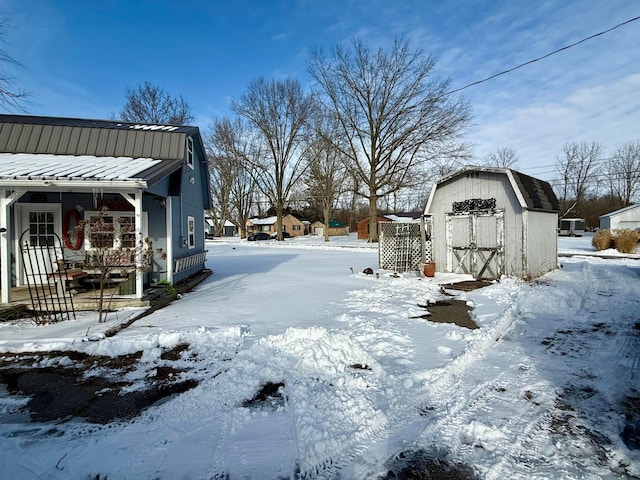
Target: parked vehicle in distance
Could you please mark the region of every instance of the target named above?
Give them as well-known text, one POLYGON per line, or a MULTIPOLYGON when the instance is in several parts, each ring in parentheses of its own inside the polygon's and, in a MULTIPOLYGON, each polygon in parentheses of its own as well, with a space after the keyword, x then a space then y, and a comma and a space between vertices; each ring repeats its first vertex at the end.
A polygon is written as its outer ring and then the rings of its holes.
MULTIPOLYGON (((282 233, 282 238, 290 238, 291 236, 288 232, 284 231, 282 233)), ((277 239, 277 233, 273 233, 271 237, 273 239, 277 239)))
POLYGON ((272 239, 271 235, 269 233, 265 232, 257 232, 248 236, 246 240, 251 241, 268 240, 272 239))
POLYGON ((585 232, 585 220, 582 218, 566 218, 564 219, 560 219, 559 224, 558 232, 559 236, 582 236, 585 232))

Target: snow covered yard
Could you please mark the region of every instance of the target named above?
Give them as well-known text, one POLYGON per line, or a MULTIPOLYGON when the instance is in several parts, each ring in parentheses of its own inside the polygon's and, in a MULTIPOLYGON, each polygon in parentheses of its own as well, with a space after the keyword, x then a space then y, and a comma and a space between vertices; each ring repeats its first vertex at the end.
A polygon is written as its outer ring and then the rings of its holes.
MULTIPOLYGON (((0 325, 0 350, 19 359, 40 351, 37 367, 74 367, 80 355, 111 357, 135 355, 133 366, 120 372, 124 393, 145 389, 169 368, 177 382, 195 381, 196 386, 148 407, 135 417, 99 424, 75 417, 33 423, 21 409, 30 399, 4 393, 0 399, 0 458, 5 478, 190 478, 331 478, 358 479, 403 477, 401 470, 439 467, 441 478, 587 478, 627 478, 640 476, 640 393, 638 383, 640 356, 640 262, 630 258, 610 259, 582 256, 559 258, 563 267, 531 283, 508 278, 479 290, 460 293, 440 286, 468 277, 440 273, 433 279, 376 270, 377 249, 351 238, 337 238, 327 245, 307 237, 283 242, 210 241, 208 265, 215 273, 191 293, 109 338, 100 338, 101 328, 89 314, 64 325, 35 327, 23 322, 0 325), (470 304, 478 330, 426 320, 421 305, 450 298, 449 293, 470 304), (365 267, 372 267, 379 275, 362 275, 365 267)), ((589 237, 559 240, 561 251, 591 253, 589 237)), ((95 365, 78 375, 100 375, 105 366, 95 365)))

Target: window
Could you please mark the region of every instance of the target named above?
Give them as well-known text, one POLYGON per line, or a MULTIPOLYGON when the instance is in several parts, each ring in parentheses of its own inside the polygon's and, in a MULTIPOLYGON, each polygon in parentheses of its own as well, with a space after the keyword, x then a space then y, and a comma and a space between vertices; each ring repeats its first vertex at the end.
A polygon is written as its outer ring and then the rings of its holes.
POLYGON ((89 223, 85 228, 85 236, 88 241, 88 249, 109 248, 115 248, 119 247, 128 248, 133 248, 136 246, 135 233, 135 215, 131 212, 110 212, 106 213, 98 212, 87 212, 85 216, 89 223))
POLYGON ((191 249, 195 248, 195 218, 192 216, 188 216, 187 219, 188 241, 188 248, 191 249))
POLYGON ((31 246, 54 246, 54 216, 53 212, 47 211, 33 211, 29 213, 29 220, 30 236, 29 241, 31 246))
POLYGON ((187 137, 186 144, 186 151, 187 157, 186 162, 189 167, 193 169, 194 167, 194 151, 193 138, 191 137, 187 137))
POLYGON ((293 225, 292 228, 293 231, 299 231, 301 230, 301 226, 299 225, 293 225))

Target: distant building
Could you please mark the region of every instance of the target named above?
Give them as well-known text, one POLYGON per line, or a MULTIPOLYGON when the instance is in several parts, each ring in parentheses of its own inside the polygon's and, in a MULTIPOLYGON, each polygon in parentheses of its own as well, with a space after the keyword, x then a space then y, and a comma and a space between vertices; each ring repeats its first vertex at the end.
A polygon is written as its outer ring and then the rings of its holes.
MULTIPOLYGON (((252 218, 247 221, 247 235, 258 232, 266 232, 272 234, 276 234, 276 225, 277 217, 275 216, 264 218, 252 218)), ((301 221, 291 214, 288 214, 282 217, 282 225, 283 231, 288 232, 291 237, 297 236, 301 236, 305 234, 305 226, 302 221, 301 221)))
MULTIPOLYGON (((348 235, 350 231, 349 227, 340 222, 335 220, 329 221, 328 236, 341 236, 348 235)), ((324 231, 325 227, 323 222, 317 221, 311 224, 311 234, 319 236, 324 236, 324 231)))
POLYGON ((618 229, 636 229, 640 228, 640 204, 635 204, 600 216, 600 223, 599 225, 600 229, 607 229, 611 230, 618 229))

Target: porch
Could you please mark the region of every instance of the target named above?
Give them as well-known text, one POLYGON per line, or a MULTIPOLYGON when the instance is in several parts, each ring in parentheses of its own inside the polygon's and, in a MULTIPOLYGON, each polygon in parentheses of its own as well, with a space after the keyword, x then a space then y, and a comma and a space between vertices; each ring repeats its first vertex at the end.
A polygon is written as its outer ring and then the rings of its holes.
MULTIPOLYGON (((72 312, 85 311, 98 311, 99 297, 99 292, 97 288, 76 293, 71 296, 59 296, 54 286, 45 283, 46 285, 11 287, 11 303, 0 303, 0 322, 28 316, 34 311, 72 312)), ((130 307, 150 307, 160 297, 164 296, 164 288, 152 288, 145 291, 142 298, 137 298, 133 295, 120 295, 120 285, 112 285, 104 288, 104 309, 110 311, 130 307)))

